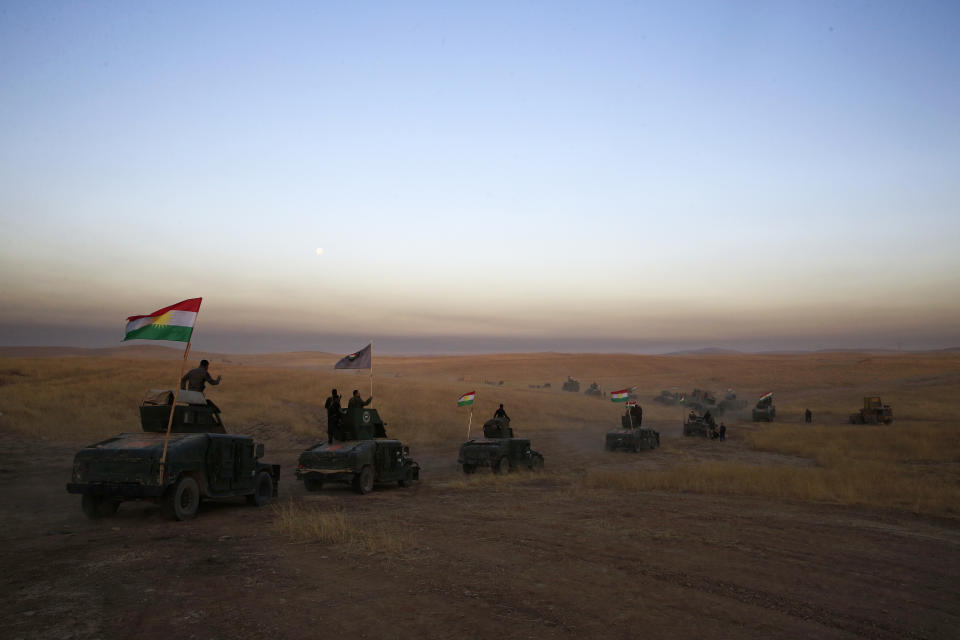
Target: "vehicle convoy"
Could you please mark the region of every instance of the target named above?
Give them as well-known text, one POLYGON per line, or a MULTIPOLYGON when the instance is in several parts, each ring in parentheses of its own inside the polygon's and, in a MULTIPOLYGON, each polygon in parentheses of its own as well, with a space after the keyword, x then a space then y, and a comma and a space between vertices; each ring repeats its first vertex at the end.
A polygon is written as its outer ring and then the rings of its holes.
POLYGON ((490 467, 494 473, 507 473, 513 470, 523 468, 540 471, 544 465, 544 457, 531 449, 529 439, 514 437, 509 418, 493 418, 483 425, 484 438, 480 439, 471 439, 461 445, 458 457, 458 463, 466 474, 474 473, 478 467, 490 467))
POLYGON ((636 452, 642 449, 654 449, 658 447, 660 442, 659 433, 653 429, 643 428, 637 425, 628 411, 626 415, 621 416, 621 428, 607 432, 605 442, 605 448, 609 451, 621 449, 636 452))
POLYGON ((579 392, 580 388, 580 382, 572 377, 568 376, 568 379, 563 383, 561 388, 563 391, 574 392, 579 392))
POLYGON ((324 442, 314 445, 301 453, 296 474, 297 479, 302 480, 307 491, 319 491, 329 482, 349 483, 357 493, 366 494, 372 491, 375 485, 396 482, 402 487, 409 487, 420 478, 420 465, 409 457, 409 447, 403 446, 400 440, 387 438, 384 424, 376 409, 354 407, 343 410, 342 427, 345 441, 332 443, 324 442))
POLYGON ((773 403, 773 397, 772 393, 767 393, 761 397, 752 411, 752 421, 757 422, 762 421, 771 422, 775 419, 776 409, 773 403))
POLYGON ((863 408, 856 413, 850 415, 850 422, 853 424, 891 424, 893 420, 892 406, 883 404, 880 397, 875 396, 873 397, 864 397, 863 402, 863 408))
POLYGON ((179 521, 195 517, 202 499, 217 499, 246 496, 248 503, 261 506, 277 496, 280 465, 261 462, 265 448, 248 436, 227 434, 217 406, 197 391, 180 391, 174 407, 174 391, 151 389, 139 407, 142 432, 121 434, 82 449, 74 458, 71 482, 66 485, 68 493, 82 494, 81 505, 84 513, 91 519, 114 515, 122 501, 147 500, 160 504, 164 514, 179 521), (173 417, 168 440, 165 434, 173 405, 173 417), (166 457, 161 468, 166 440, 166 457))

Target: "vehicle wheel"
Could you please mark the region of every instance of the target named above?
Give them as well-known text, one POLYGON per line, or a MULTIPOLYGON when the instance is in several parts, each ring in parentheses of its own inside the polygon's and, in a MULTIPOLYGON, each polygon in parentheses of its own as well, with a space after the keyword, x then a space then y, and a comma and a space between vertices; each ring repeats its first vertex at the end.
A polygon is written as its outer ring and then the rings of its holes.
POLYGON ((374 473, 373 469, 370 465, 366 465, 361 469, 360 473, 356 474, 353 481, 353 487, 356 492, 362 494, 370 493, 373 489, 374 481, 374 473))
POLYGON ((508 456, 504 456, 499 459, 496 465, 493 466, 493 472, 497 474, 506 474, 510 472, 511 468, 510 462, 508 456))
POLYGON ((96 519, 114 516, 119 506, 119 501, 98 496, 83 494, 81 502, 81 506, 84 514, 90 519, 96 519))
POLYGON ((303 480, 306 490, 312 492, 316 492, 321 490, 323 486, 323 480, 321 477, 317 477, 310 475, 312 476, 305 476, 303 480))
POLYGON ((273 479, 269 473, 265 471, 261 471, 257 476, 254 485, 254 493, 246 496, 247 503, 258 507, 263 506, 269 503, 273 497, 273 479))
POLYGON ((463 472, 466 474, 472 474, 474 473, 476 469, 476 465, 465 463, 462 466, 463 472))
POLYGON ((414 481, 413 478, 413 470, 410 466, 406 466, 404 470, 404 474, 402 478, 398 481, 400 487, 408 488, 412 486, 414 481))
POLYGON ((169 488, 164 496, 163 503, 163 510, 167 516, 180 521, 193 518, 196 514, 199 506, 200 498, 199 486, 194 478, 190 476, 182 476, 173 487, 169 488))
POLYGON ((531 462, 531 470, 537 472, 542 471, 544 467, 544 461, 543 457, 539 455, 535 455, 531 462))

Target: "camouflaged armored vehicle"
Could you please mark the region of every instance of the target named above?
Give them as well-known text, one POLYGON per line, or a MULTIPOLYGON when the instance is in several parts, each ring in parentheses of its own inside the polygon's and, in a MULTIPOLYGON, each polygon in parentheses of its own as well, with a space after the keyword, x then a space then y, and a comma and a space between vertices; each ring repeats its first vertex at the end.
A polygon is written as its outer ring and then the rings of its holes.
POLYGON ((692 393, 684 397, 684 404, 689 408, 699 413, 705 413, 708 411, 715 416, 723 415, 724 407, 717 402, 716 398, 712 392, 695 388, 692 393))
POLYGON ((621 428, 607 432, 605 442, 605 449, 609 451, 621 449, 636 452, 642 449, 654 449, 658 447, 660 442, 659 433, 652 429, 636 426, 629 414, 621 416, 621 428))
POLYGON ((753 409, 752 412, 752 420, 755 422, 763 421, 768 422, 772 422, 776 414, 776 409, 773 403, 772 394, 768 394, 761 398, 753 409))
POLYGON ((374 485, 396 482, 402 487, 409 487, 419 479, 420 465, 409 458, 409 449, 398 440, 388 438, 385 431, 386 424, 382 421, 376 409, 354 407, 344 410, 342 426, 346 441, 332 443, 322 442, 307 449, 300 455, 296 475, 308 491, 320 491, 327 482, 349 483, 360 495, 372 492, 374 485))
POLYGON ((743 399, 738 399, 736 393, 731 390, 728 390, 724 398, 718 403, 718 407, 721 411, 721 413, 725 411, 743 411, 747 406, 747 401, 743 399))
POLYGON ((221 419, 219 408, 199 392, 180 390, 174 410, 162 478, 160 472, 168 422, 174 393, 167 390, 151 390, 140 405, 142 432, 121 434, 82 449, 74 458, 71 482, 66 485, 68 492, 82 495, 81 505, 84 513, 91 518, 113 516, 122 501, 147 500, 160 504, 165 515, 180 521, 194 517, 202 499, 216 499, 246 496, 248 503, 261 506, 277 496, 280 465, 263 463, 264 447, 248 436, 227 434, 221 419))
POLYGON ((474 473, 478 467, 490 467, 494 473, 507 473, 515 469, 524 468, 532 470, 539 470, 543 468, 544 462, 543 456, 531 449, 529 439, 514 437, 509 419, 495 418, 486 422, 483 426, 484 438, 471 440, 461 445, 458 457, 458 463, 466 474, 474 473))
POLYGON ((709 438, 710 436, 711 428, 716 426, 715 421, 708 414, 698 415, 692 410, 685 419, 683 425, 683 436, 695 436, 709 438))
POLYGON ((659 396, 656 396, 652 399, 656 402, 669 406, 676 405, 681 399, 683 397, 681 393, 674 391, 662 390, 659 396))
POLYGON ((603 398, 603 393, 601 389, 597 383, 593 382, 584 392, 585 395, 599 398, 603 398))
POLYGON ((579 392, 580 388, 580 383, 579 381, 568 376, 568 380, 563 383, 561 387, 563 391, 574 392, 579 392))

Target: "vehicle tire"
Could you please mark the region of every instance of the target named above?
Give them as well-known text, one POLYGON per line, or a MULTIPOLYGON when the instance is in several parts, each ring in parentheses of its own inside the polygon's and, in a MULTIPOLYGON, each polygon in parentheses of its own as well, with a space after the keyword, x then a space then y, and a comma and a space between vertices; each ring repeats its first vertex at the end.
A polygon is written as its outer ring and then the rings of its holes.
POLYGON ((413 469, 409 466, 405 466, 403 477, 398 481, 400 487, 408 488, 412 486, 414 481, 413 478, 413 469))
POLYGON ((503 456, 498 460, 497 464, 492 467, 494 473, 499 474, 506 474, 510 472, 511 468, 510 460, 507 456, 503 456))
POLYGON ((81 502, 82 510, 86 517, 92 520, 111 516, 115 515, 120 503, 119 501, 89 494, 83 494, 81 502))
POLYGON ((476 470, 476 465, 465 463, 462 465, 462 469, 465 474, 473 474, 476 470))
POLYGON ((192 476, 181 476, 174 486, 167 489, 163 499, 163 512, 169 517, 181 521, 193 518, 196 514, 199 507, 200 493, 198 484, 192 476))
POLYGON ((254 485, 254 493, 246 496, 248 504, 260 507, 269 503, 273 497, 273 478, 267 471, 260 471, 257 476, 254 485))
POLYGON ((543 457, 539 455, 535 455, 532 460, 530 467, 532 471, 537 472, 542 471, 544 467, 544 461, 543 457))
POLYGON ((373 468, 369 465, 367 465, 362 468, 360 472, 354 476, 353 487, 356 492, 362 494, 368 494, 373 490, 374 480, 374 473, 373 468))
POLYGON ((304 477, 303 482, 305 487, 307 491, 312 492, 316 492, 322 490, 324 482, 322 477, 316 477, 316 475, 309 475, 304 477))

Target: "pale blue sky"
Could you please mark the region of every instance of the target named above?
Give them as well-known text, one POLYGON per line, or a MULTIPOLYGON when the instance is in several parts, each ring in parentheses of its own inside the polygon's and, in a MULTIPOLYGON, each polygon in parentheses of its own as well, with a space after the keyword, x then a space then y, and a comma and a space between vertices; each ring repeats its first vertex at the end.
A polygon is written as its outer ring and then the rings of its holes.
POLYGON ((199 295, 205 298, 197 340, 235 351, 275 348, 336 350, 360 335, 440 344, 453 351, 458 339, 482 349, 647 349, 651 346, 957 346, 960 336, 960 4, 927 2, 476 3, 472 8, 442 3, 4 3, 0 8, 0 296, 0 345, 27 342, 98 346, 112 342, 124 317, 199 295))

